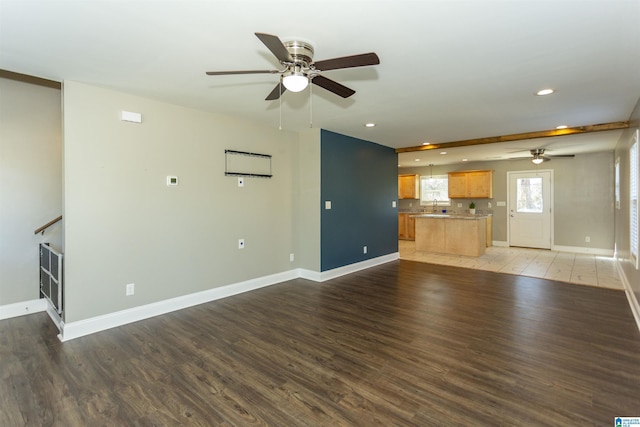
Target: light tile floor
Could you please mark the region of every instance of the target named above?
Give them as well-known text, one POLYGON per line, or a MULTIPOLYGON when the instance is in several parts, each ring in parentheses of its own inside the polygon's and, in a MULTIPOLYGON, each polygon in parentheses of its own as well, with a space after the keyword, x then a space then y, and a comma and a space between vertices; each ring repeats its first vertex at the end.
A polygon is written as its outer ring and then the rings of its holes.
POLYGON ((623 290, 624 288, 617 271, 614 258, 587 254, 579 254, 536 249, 494 246, 487 248, 486 253, 479 257, 453 255, 416 251, 414 241, 399 240, 399 254, 401 259, 430 263, 447 265, 542 278, 578 284, 623 290))

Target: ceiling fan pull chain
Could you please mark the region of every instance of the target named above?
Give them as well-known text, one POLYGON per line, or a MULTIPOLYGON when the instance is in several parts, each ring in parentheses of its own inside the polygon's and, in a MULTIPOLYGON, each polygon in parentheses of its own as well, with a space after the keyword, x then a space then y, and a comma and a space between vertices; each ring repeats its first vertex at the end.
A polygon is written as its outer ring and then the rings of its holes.
POLYGON ((310 101, 309 106, 310 104, 310 128, 313 128, 313 119, 312 100, 312 86, 314 86, 310 84, 309 87, 310 101))
MULTIPOLYGON (((280 93, 279 100, 279 129, 281 132, 282 128, 282 90, 281 86, 279 86, 278 89, 280 93)), ((281 75, 280 81, 280 85, 283 85, 282 84, 282 77, 281 75)))

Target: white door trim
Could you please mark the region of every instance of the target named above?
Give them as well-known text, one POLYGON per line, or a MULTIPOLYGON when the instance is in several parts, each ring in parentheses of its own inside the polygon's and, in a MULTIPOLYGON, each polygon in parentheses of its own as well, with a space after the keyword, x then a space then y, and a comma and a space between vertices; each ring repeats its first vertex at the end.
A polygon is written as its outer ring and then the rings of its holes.
POLYGON ((511 208, 511 203, 516 201, 511 201, 511 177, 515 174, 549 172, 550 180, 549 186, 550 214, 550 243, 552 250, 555 246, 554 241, 554 173, 554 169, 536 169, 534 170, 507 171, 507 213, 507 246, 510 246, 511 239, 510 234, 510 230, 511 226, 510 221, 511 217, 509 213, 511 208))

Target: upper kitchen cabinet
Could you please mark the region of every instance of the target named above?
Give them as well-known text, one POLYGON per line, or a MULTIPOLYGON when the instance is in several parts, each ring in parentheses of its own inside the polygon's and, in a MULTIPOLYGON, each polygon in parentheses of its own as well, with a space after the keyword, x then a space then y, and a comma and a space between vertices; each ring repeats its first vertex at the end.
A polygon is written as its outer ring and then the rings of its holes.
POLYGON ((398 176, 398 199, 420 199, 420 193, 419 174, 406 174, 398 176))
POLYGON ((448 192, 450 198, 492 198, 492 187, 493 170, 478 170, 476 171, 468 171, 452 172, 448 173, 448 192))

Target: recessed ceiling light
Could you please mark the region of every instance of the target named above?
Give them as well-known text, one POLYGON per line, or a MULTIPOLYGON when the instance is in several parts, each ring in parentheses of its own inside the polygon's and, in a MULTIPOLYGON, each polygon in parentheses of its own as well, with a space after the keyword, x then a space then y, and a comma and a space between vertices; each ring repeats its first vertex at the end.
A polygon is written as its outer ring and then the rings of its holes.
POLYGON ((554 93, 555 91, 554 89, 548 88, 549 89, 545 89, 539 90, 536 94, 536 95, 541 96, 548 95, 554 93))
POLYGON ((417 162, 421 161, 421 159, 417 158, 414 160, 417 162))
POLYGON ((555 129, 565 129, 569 127, 566 125, 560 125, 555 127, 557 128, 555 129))
POLYGON ((423 142, 422 145, 427 146, 431 144, 428 142, 423 142))
POLYGON ((445 151, 440 152, 441 155, 444 155, 448 153, 445 151))
POLYGON ((468 161, 468 159, 464 158, 461 160, 464 162, 468 161))
POLYGON ((369 128, 374 127, 377 125, 374 123, 366 123, 364 126, 369 128))

